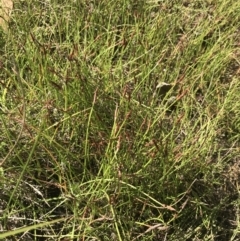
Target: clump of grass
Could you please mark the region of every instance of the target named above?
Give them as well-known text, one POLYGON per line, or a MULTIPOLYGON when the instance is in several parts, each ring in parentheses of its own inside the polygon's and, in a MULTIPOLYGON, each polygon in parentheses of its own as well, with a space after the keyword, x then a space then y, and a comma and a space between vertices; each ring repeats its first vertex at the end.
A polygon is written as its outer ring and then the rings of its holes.
POLYGON ((16 3, 1 60, 1 164, 0 185, 1 229, 0 238, 24 240, 233 240, 239 240, 239 100, 239 16, 240 4, 236 1, 205 2, 201 1, 189 2, 168 1, 159 3, 152 1, 100 1, 96 3, 87 1, 63 1, 42 2, 34 0, 16 3), (18 231, 11 231, 21 227, 18 231))

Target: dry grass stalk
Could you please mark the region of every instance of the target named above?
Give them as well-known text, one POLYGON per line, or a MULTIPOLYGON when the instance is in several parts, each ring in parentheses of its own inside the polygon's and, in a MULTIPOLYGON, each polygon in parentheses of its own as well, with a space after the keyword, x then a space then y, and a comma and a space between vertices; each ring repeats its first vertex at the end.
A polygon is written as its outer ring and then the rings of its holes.
POLYGON ((9 21, 12 9, 13 9, 13 1, 11 0, 0 0, 0 27, 2 27, 2 29, 6 31, 7 29, 7 22, 9 21))

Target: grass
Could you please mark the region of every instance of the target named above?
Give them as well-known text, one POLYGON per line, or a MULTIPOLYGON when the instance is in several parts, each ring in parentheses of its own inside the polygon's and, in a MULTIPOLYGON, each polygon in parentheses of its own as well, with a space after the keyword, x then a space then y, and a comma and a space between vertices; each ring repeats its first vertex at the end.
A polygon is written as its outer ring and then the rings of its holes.
POLYGON ((130 0, 100 1, 44 1, 28 0, 15 3, 8 31, 1 34, 0 81, 1 94, 0 181, 0 240, 82 240, 87 241, 106 240, 141 240, 240 241, 239 198, 239 176, 240 90, 239 73, 240 53, 239 49, 240 3, 232 0, 206 1, 134 1, 130 0))

